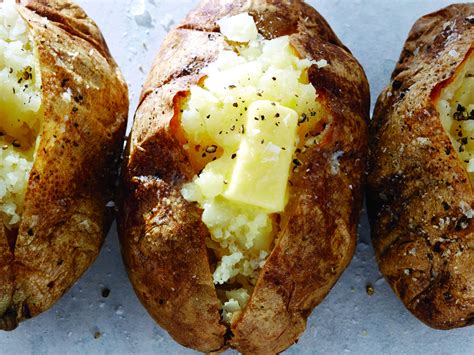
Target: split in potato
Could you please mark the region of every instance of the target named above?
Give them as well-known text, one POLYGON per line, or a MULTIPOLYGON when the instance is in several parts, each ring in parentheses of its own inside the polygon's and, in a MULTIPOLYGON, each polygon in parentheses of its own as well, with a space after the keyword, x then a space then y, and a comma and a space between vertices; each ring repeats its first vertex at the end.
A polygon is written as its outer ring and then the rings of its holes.
POLYGON ((38 142, 37 140, 41 127, 43 111, 42 111, 41 76, 37 54, 37 50, 27 25, 17 11, 12 3, 0 3, 0 10, 0 202, 0 222, 10 230, 17 228, 20 222, 29 175, 32 167, 38 142))
POLYGON ((472 185, 474 182, 474 54, 470 54, 464 61, 453 78, 441 91, 438 98, 437 106, 443 126, 449 135, 454 148, 457 152, 467 171, 472 185))
POLYGON ((272 248, 279 218, 287 203, 289 178, 300 167, 294 151, 309 149, 320 137, 321 132, 316 131, 316 125, 325 114, 317 100, 316 89, 309 83, 307 69, 316 62, 299 58, 295 49, 290 45, 288 35, 268 41, 259 35, 253 18, 245 13, 219 20, 222 32, 229 44, 229 48, 220 52, 216 61, 204 69, 205 76, 199 85, 191 87, 189 95, 182 103, 180 120, 185 149, 197 174, 191 183, 184 185, 182 192, 187 201, 196 201, 203 210, 202 220, 211 232, 206 244, 217 260, 213 268, 213 279, 222 302, 224 320, 228 323, 244 308, 256 283, 260 269, 272 248))

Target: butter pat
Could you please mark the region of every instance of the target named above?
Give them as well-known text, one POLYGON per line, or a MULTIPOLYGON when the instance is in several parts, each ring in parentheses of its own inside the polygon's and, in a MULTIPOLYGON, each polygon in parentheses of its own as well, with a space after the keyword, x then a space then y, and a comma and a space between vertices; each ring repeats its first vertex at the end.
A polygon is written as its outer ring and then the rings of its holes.
POLYGON ((278 212, 283 211, 286 203, 286 191, 292 157, 294 153, 298 115, 294 110, 288 108, 267 100, 259 100, 252 103, 248 109, 246 121, 246 131, 240 145, 228 189, 224 195, 228 199, 264 208, 269 212, 278 212))
POLYGON ((253 19, 248 13, 242 13, 235 16, 230 17, 226 17, 216 22, 220 26, 220 31, 228 40, 236 42, 248 42, 257 38, 258 33, 257 28, 253 19))

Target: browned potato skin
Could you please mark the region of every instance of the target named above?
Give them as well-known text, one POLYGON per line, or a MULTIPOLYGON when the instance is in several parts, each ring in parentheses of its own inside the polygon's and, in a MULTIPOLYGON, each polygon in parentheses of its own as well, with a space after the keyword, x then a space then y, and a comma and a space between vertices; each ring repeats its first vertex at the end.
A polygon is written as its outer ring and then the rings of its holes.
POLYGON ((34 0, 22 2, 19 8, 22 16, 29 24, 37 44, 42 75, 44 118, 40 144, 30 176, 22 219, 14 249, 9 246, 5 230, 0 226, 0 329, 10 330, 16 327, 19 321, 36 315, 52 306, 95 260, 111 222, 113 212, 105 206, 112 197, 116 169, 125 131, 128 107, 127 87, 95 23, 77 6, 67 0, 34 0), (61 95, 67 88, 71 88, 73 99, 69 102, 64 101, 61 95), (65 121, 64 116, 69 114, 69 121, 65 121))
POLYGON ((372 230, 372 239, 380 269, 395 292, 414 315, 431 327, 443 329, 473 325, 474 317, 474 227, 472 220, 463 215, 459 202, 464 201, 472 209, 474 205, 474 194, 466 172, 442 125, 433 101, 442 86, 447 85, 464 57, 472 50, 474 38, 474 26, 468 22, 467 17, 474 15, 474 4, 451 6, 423 17, 417 21, 410 33, 393 75, 391 84, 383 91, 378 100, 371 128, 370 154, 368 180, 368 204, 372 230), (449 217, 452 222, 446 227, 440 226, 438 221, 449 217), (428 138, 430 143, 422 145, 416 141, 420 137, 428 138), (459 57, 449 56, 451 49, 459 53, 459 57))
POLYGON ((163 44, 144 87, 135 120, 123 169, 121 210, 119 224, 123 255, 131 280, 139 298, 155 320, 183 345, 205 352, 218 351, 231 346, 243 353, 278 353, 294 343, 305 328, 306 318, 329 291, 351 259, 354 251, 358 218, 361 205, 367 143, 367 127, 369 107, 369 88, 363 70, 347 49, 343 46, 322 17, 313 9, 300 1, 214 1, 201 2, 176 29, 170 32, 163 44), (180 193, 181 185, 191 180, 194 174, 184 150, 175 137, 172 120, 179 111, 179 98, 202 78, 201 69, 216 59, 217 54, 226 44, 215 23, 219 18, 248 11, 255 19, 260 32, 268 38, 289 34, 293 45, 302 56, 318 60, 324 57, 330 64, 319 71, 314 65, 309 72, 309 77, 319 94, 319 99, 333 116, 321 144, 298 156, 303 163, 299 173, 292 177, 291 197, 280 223, 275 246, 265 265, 246 309, 234 323, 229 334, 220 320, 219 305, 212 279, 205 239, 210 234, 201 221, 201 212, 196 204, 185 202, 180 193), (340 171, 335 175, 331 174, 330 157, 338 150, 345 152, 340 161, 340 171))

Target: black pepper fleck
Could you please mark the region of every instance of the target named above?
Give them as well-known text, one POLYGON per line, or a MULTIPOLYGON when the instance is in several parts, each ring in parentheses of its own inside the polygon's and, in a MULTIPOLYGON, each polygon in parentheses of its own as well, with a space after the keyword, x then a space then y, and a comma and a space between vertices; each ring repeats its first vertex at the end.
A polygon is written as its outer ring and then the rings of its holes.
POLYGON ((101 294, 103 298, 107 298, 110 294, 110 289, 106 288, 102 289, 102 290, 101 294))

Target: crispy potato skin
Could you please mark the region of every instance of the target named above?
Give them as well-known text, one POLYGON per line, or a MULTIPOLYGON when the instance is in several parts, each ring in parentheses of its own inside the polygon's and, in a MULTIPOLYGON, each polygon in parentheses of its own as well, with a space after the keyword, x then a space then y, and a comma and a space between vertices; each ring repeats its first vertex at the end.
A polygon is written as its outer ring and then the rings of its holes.
POLYGON ((38 152, 29 179, 22 219, 15 245, 9 247, 6 232, 0 227, 0 329, 13 329, 21 320, 34 316, 50 307, 74 283, 96 258, 112 219, 112 211, 105 206, 112 198, 117 165, 125 131, 128 107, 127 87, 95 23, 77 6, 67 0, 30 0, 18 5, 21 16, 28 22, 37 45, 42 77, 44 117, 38 152), (61 96, 69 87, 72 93, 72 99, 66 102, 61 96))
POLYGON ((347 49, 343 46, 322 17, 313 9, 300 1, 213 1, 204 1, 165 39, 144 87, 135 120, 123 169, 119 225, 123 254, 130 278, 141 301, 156 320, 181 344, 205 352, 218 351, 230 345, 243 353, 278 353, 294 343, 305 328, 306 318, 329 291, 351 259, 355 248, 357 223, 361 205, 367 143, 367 127, 369 107, 369 88, 363 70, 347 49), (201 69, 213 61, 226 44, 215 23, 217 19, 247 11, 255 18, 260 33, 268 39, 287 34, 301 56, 317 60, 325 58, 330 64, 322 69, 310 68, 309 77, 331 117, 323 143, 298 156, 303 165, 293 177, 289 203, 281 218, 275 246, 265 265, 246 309, 231 327, 231 333, 220 323, 219 304, 212 280, 205 240, 209 233, 201 220, 201 212, 196 204, 187 203, 179 193, 183 183, 190 181, 194 174, 184 150, 173 133, 174 116, 179 112, 179 100, 202 76, 201 69), (343 152, 337 172, 331 164, 331 157, 339 151, 343 152))
POLYGON ((474 14, 474 4, 453 5, 419 19, 412 28, 392 77, 392 82, 381 94, 377 103, 371 129, 370 153, 368 179, 368 204, 372 230, 372 239, 380 269, 395 292, 414 315, 431 327, 445 329, 472 325, 474 318, 474 222, 465 215, 462 206, 471 210, 474 206, 473 190, 466 173, 441 123, 434 101, 441 87, 449 83, 459 65, 472 49, 474 38, 474 27, 466 18, 474 14), (455 51, 459 56, 449 55, 450 51, 455 51))

